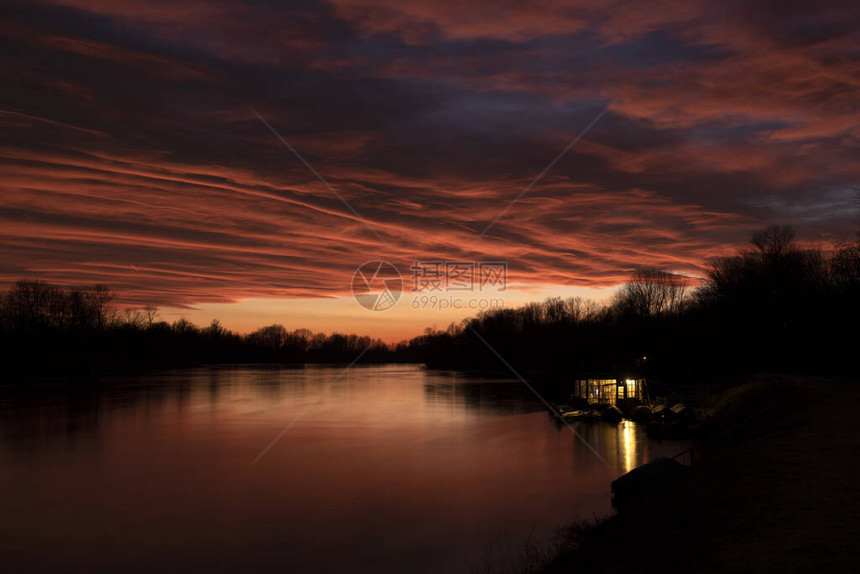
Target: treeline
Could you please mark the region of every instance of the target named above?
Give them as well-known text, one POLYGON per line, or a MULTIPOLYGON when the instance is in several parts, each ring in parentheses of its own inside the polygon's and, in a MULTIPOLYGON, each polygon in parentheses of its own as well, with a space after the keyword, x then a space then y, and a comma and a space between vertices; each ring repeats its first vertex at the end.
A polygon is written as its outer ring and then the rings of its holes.
POLYGON ((522 375, 534 379, 569 381, 574 374, 640 371, 646 376, 689 381, 729 373, 758 372, 845 372, 855 368, 856 327, 860 318, 860 242, 842 243, 826 249, 799 247, 790 227, 772 226, 754 235, 749 246, 728 257, 712 259, 703 278, 690 278, 655 269, 638 269, 606 304, 575 298, 552 298, 513 309, 490 309, 441 331, 431 331, 392 347, 370 337, 347 334, 328 335, 274 324, 245 335, 226 330, 217 320, 202 328, 183 319, 170 323, 161 320, 156 307, 117 310, 113 305, 114 295, 107 287, 63 288, 36 281, 20 281, 0 299, 0 357, 6 372, 69 373, 221 363, 352 363, 358 356, 360 362, 420 362, 432 367, 509 373, 507 363, 522 375))
POLYGON ((771 226, 753 236, 750 245, 733 255, 712 260, 703 278, 690 278, 655 269, 638 269, 612 300, 603 305, 578 298, 567 299, 553 298, 514 309, 492 309, 442 331, 429 331, 398 348, 399 354, 439 367, 503 372, 507 370, 499 355, 524 376, 568 381, 574 373, 640 372, 647 375, 692 382, 727 373, 771 371, 814 372, 846 372, 856 367, 856 328, 860 319, 860 243, 841 243, 829 249, 798 247, 791 227, 771 226))
POLYGON ((169 323, 160 319, 157 306, 117 309, 113 307, 114 294, 104 285, 77 288, 53 286, 40 281, 20 280, 0 300, 0 360, 7 376, 26 374, 90 374, 98 372, 222 363, 351 363, 360 355, 360 362, 384 362, 394 360, 394 352, 383 341, 353 334, 323 334, 301 329, 291 331, 280 325, 267 326, 245 335, 227 330, 217 319, 204 328, 182 319, 169 323))

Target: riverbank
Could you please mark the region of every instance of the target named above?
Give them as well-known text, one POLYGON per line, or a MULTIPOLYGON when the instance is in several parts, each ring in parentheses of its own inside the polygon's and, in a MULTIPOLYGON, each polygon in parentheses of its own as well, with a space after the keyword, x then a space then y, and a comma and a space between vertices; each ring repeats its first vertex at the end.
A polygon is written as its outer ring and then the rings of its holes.
POLYGON ((616 515, 592 527, 576 530, 571 545, 541 571, 547 574, 573 572, 843 572, 860 570, 860 552, 855 545, 860 531, 856 524, 856 510, 860 497, 860 485, 852 472, 858 454, 857 410, 860 406, 860 392, 855 381, 776 377, 756 380, 728 390, 721 396, 709 436, 697 449, 698 455, 685 485, 672 491, 671 498, 646 500, 637 509, 616 515))

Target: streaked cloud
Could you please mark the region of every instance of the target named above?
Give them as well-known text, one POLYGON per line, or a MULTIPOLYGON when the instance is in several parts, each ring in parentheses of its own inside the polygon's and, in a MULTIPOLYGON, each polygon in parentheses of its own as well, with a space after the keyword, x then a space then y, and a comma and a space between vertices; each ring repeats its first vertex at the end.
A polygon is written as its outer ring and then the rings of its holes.
POLYGON ((534 289, 611 287, 638 265, 654 265, 696 274, 708 256, 731 249, 765 222, 795 223, 808 240, 849 234, 851 188, 858 183, 858 9, 844 3, 756 4, 665 1, 643 5, 586 1, 516 3, 503 8, 494 2, 307 1, 276 7, 256 2, 199 2, 67 0, 11 4, 3 19, 4 89, 0 118, 5 140, 0 149, 4 188, 0 204, 1 282, 35 276, 58 283, 108 283, 130 304, 154 302, 179 309, 263 299, 339 300, 348 292, 353 270, 365 260, 384 258, 407 270, 412 259, 508 260, 510 281, 534 289), (475 236, 604 108, 609 113, 483 240, 473 244, 475 236), (253 106, 372 224, 382 241, 340 203, 252 114, 253 106))

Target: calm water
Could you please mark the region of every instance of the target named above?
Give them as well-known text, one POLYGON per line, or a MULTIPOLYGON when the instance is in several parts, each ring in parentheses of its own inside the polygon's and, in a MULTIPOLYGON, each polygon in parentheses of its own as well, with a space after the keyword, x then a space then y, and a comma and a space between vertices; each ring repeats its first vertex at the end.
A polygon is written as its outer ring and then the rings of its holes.
POLYGON ((606 466, 566 428, 555 424, 525 387, 517 381, 479 380, 455 373, 427 371, 415 365, 338 368, 202 368, 134 378, 113 378, 85 391, 0 392, 0 565, 35 571, 135 570, 249 571, 241 565, 282 572, 464 572, 485 562, 488 550, 520 542, 533 531, 541 538, 575 517, 610 513, 609 481, 642 461, 679 451, 678 444, 652 443, 633 424, 576 426, 610 465, 606 466), (253 463, 280 433, 282 437, 253 463))

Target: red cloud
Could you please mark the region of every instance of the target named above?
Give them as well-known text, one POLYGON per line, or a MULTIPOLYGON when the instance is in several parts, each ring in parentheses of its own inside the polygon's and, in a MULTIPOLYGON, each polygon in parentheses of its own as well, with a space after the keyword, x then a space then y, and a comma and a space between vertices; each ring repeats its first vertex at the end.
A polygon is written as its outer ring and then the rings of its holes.
POLYGON ((0 240, 5 255, 0 282, 34 275, 60 284, 107 282, 130 303, 155 302, 180 306, 263 297, 332 297, 348 293, 353 270, 369 259, 386 259, 406 270, 413 259, 508 260, 511 284, 616 285, 636 266, 651 265, 696 274, 710 254, 729 249, 766 218, 800 208, 834 207, 818 197, 857 178, 859 74, 850 54, 858 37, 850 9, 821 7, 823 34, 805 29, 801 13, 775 19, 750 7, 667 1, 645 5, 587 1, 519 3, 341 0, 292 10, 227 2, 64 0, 64 15, 82 18, 65 27, 54 17, 38 25, 6 21, 4 40, 26 49, 9 51, 9 104, 0 117, 8 141, 0 151, 4 174, 0 240), (591 117, 606 106, 608 115, 478 243, 476 235, 508 205, 591 117), (249 103, 262 112, 359 213, 354 214, 249 113, 249 103))
POLYGON ((9 257, 2 279, 7 282, 33 274, 58 283, 104 282, 113 285, 131 302, 155 301, 177 305, 258 297, 326 297, 347 293, 352 272, 362 261, 377 258, 389 259, 406 270, 413 259, 508 260, 511 281, 526 284, 562 283, 600 286, 616 283, 635 265, 649 264, 695 270, 714 244, 703 234, 744 223, 738 216, 677 204, 646 191, 611 192, 558 178, 548 178, 539 196, 527 197, 486 238, 472 246, 476 234, 470 223, 492 220, 525 182, 493 181, 479 185, 430 179, 407 179, 397 174, 343 167, 327 174, 343 194, 354 197, 359 208, 376 214, 368 220, 383 235, 382 243, 367 231, 366 224, 332 201, 329 190, 314 182, 286 183, 289 173, 277 179, 244 170, 177 163, 157 157, 95 151, 72 154, 5 149, 3 153, 8 194, 1 216, 4 221, 0 238, 9 257), (425 210, 417 201, 385 201, 374 188, 380 182, 432 198, 437 207, 425 210), (494 235, 528 237, 524 242, 495 239, 494 235), (378 204, 360 199, 377 195, 378 204))

